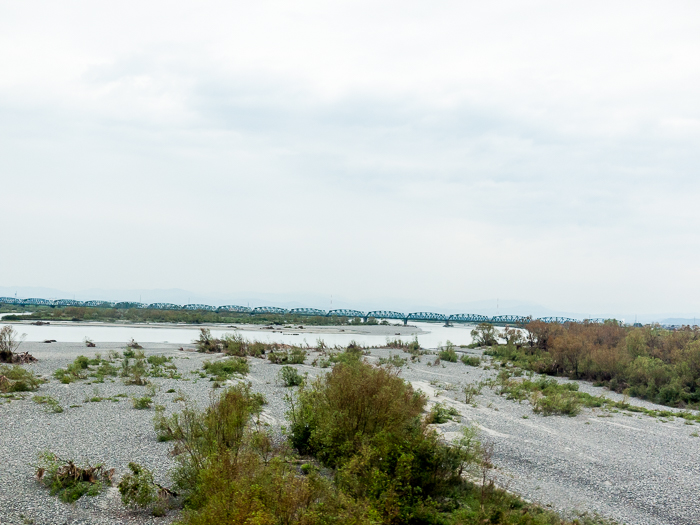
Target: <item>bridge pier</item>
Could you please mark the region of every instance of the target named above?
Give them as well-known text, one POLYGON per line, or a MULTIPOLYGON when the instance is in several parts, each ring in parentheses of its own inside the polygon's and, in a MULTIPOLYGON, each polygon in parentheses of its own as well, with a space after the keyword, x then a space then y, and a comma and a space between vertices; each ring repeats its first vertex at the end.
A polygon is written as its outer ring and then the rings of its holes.
POLYGON ((407 324, 408 318, 404 318, 403 321, 405 327, 407 324))

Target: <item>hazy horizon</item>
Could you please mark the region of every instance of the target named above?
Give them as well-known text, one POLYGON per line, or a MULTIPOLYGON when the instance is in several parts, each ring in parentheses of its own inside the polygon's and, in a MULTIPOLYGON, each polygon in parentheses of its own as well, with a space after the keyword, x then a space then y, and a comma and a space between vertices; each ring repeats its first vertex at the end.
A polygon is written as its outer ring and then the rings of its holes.
POLYGON ((317 294, 299 293, 284 294, 244 292, 236 294, 203 294, 181 289, 164 289, 116 290, 94 289, 69 291, 38 287, 0 287, 0 296, 27 298, 94 300, 131 301, 147 303, 166 302, 182 305, 200 303, 215 306, 231 304, 254 307, 263 306, 274 306, 286 308, 310 307, 326 310, 345 308, 366 311, 382 309, 403 312, 430 311, 443 314, 468 313, 487 315, 531 315, 535 317, 559 316, 577 318, 613 318, 631 323, 665 322, 669 324, 695 324, 695 314, 691 312, 624 312, 606 311, 578 312, 559 309, 531 302, 504 298, 481 299, 441 304, 389 297, 384 303, 373 301, 350 301, 343 297, 324 297, 317 294))

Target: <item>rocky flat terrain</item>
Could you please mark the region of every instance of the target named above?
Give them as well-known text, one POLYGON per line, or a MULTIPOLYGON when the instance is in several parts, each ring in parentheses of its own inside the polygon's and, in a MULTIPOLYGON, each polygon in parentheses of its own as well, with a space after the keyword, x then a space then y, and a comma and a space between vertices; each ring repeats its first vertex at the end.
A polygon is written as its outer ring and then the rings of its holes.
MULTIPOLYGON (((409 362, 403 367, 400 375, 427 394, 431 404, 441 402, 458 410, 459 420, 438 425, 448 440, 457 436, 462 425, 478 425, 482 440, 493 443, 494 476, 499 484, 531 500, 565 512, 582 511, 595 512, 629 525, 697 525, 700 521, 700 424, 687 424, 682 418, 655 418, 640 414, 585 408, 576 417, 535 415, 530 404, 507 400, 485 385, 468 405, 461 387, 489 380, 498 372, 485 360, 488 369, 445 362, 432 366, 436 356, 424 355, 419 362, 409 362)), ((170 523, 177 517, 175 512, 159 519, 123 508, 114 486, 97 497, 84 497, 72 506, 61 502, 36 481, 34 466, 39 452, 50 449, 61 457, 115 468, 117 481, 132 460, 153 470, 160 484, 170 485, 169 472, 175 463, 170 455, 171 443, 158 443, 153 427, 154 410, 135 410, 129 398, 144 396, 146 387, 125 385, 119 378, 106 379, 104 383, 89 384, 90 379, 63 385, 51 376, 55 369, 69 365, 78 355, 93 357, 96 351, 106 356, 109 350, 124 351, 124 343, 99 343, 92 349, 81 343, 24 343, 21 347, 36 356, 40 362, 25 366, 51 380, 22 399, 0 399, 0 524, 80 524, 170 523), (64 410, 60 413, 47 412, 46 406, 31 401, 34 395, 53 396, 64 410), (111 397, 115 401, 88 402, 93 397, 111 397)), ((183 379, 151 378, 156 388, 153 402, 165 406, 167 415, 181 409, 180 394, 203 407, 215 391, 210 380, 199 376, 203 361, 222 358, 217 355, 204 355, 169 344, 144 344, 145 354, 170 356, 183 379)), ((277 432, 285 422, 285 388, 277 381, 280 367, 263 359, 250 359, 251 371, 246 379, 268 399, 263 417, 277 432)), ((313 377, 328 370, 311 365, 317 354, 311 351, 304 365, 293 365, 313 377)), ((374 349, 367 358, 372 361, 391 356, 410 357, 397 350, 374 349)), ((622 396, 582 383, 581 390, 618 399, 622 396)), ((630 402, 651 408, 662 408, 639 400, 630 402)), ((470 354, 479 355, 479 350, 469 350, 470 354)))

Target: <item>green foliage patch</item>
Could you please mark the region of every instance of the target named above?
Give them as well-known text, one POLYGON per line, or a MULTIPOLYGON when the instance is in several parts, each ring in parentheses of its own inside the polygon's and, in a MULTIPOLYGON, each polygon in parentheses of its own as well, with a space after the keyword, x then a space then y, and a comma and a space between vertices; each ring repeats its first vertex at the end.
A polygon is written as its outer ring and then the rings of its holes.
POLYGON ((0 365, 0 393, 27 392, 37 390, 44 381, 32 372, 25 369, 18 365, 0 365))
POLYGON ((526 342, 494 346, 486 352, 496 360, 539 373, 593 381, 598 385, 604 385, 615 391, 650 400, 657 403, 677 407, 700 408, 700 329, 687 327, 677 330, 666 330, 657 326, 637 327, 624 327, 613 321, 602 323, 574 323, 562 324, 534 321, 525 326, 526 342))
POLYGON ((42 484, 50 489, 52 495, 57 495, 62 502, 73 503, 83 496, 96 496, 102 491, 105 485, 110 485, 115 469, 106 470, 102 464, 94 466, 87 465, 82 467, 77 465, 71 460, 63 460, 50 451, 40 452, 37 470, 37 478, 42 484))
POLYGON ((299 373, 297 369, 291 366, 283 366, 280 370, 278 376, 280 381, 284 386, 289 387, 299 386, 303 384, 305 380, 305 376, 299 373))
POLYGON ((250 366, 247 360, 242 357, 231 357, 222 360, 212 361, 204 361, 203 369, 207 375, 211 376, 211 380, 214 381, 222 382, 235 376, 244 376, 249 373, 250 366))

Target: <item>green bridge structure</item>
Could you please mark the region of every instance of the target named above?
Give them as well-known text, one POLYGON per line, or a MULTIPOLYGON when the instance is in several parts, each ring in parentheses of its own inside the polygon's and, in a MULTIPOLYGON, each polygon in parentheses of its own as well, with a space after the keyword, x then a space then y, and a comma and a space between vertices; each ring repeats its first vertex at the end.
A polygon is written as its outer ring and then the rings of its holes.
MULTIPOLYGON (((0 297, 0 305, 60 307, 74 307, 163 310, 194 311, 203 311, 219 313, 227 312, 254 315, 267 314, 305 316, 360 318, 366 322, 370 318, 386 320, 400 320, 406 325, 410 321, 439 322, 447 324, 458 323, 486 323, 502 325, 524 325, 536 320, 530 316, 506 315, 490 316, 463 313, 450 315, 424 311, 410 313, 382 310, 363 312, 358 310, 346 309, 324 310, 309 308, 299 308, 287 309, 271 306, 265 306, 253 308, 235 305, 213 306, 202 304, 192 304, 180 305, 169 303, 114 302, 94 300, 88 301, 80 301, 68 299, 53 300, 37 298, 0 297)), ((605 319, 592 319, 580 320, 564 317, 543 317, 536 319, 546 323, 603 323, 605 319)))

